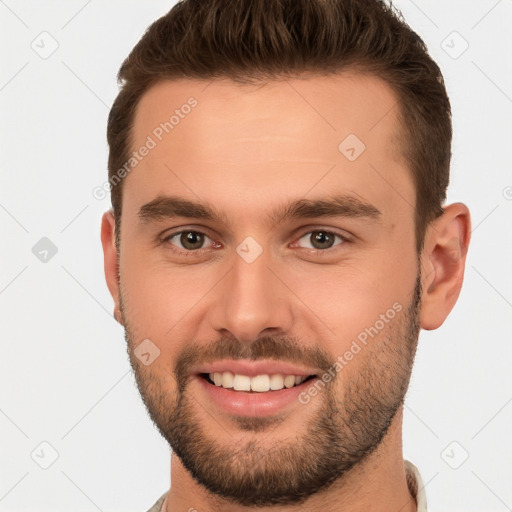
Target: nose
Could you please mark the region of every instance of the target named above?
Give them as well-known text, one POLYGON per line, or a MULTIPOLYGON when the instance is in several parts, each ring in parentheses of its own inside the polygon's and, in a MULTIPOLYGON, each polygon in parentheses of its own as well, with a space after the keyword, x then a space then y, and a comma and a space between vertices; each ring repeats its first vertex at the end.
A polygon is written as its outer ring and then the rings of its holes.
POLYGON ((209 309, 211 327, 224 336, 228 333, 235 337, 242 342, 251 342, 265 335, 282 335, 290 331, 293 323, 292 299, 287 294, 287 289, 276 276, 276 269, 270 269, 268 259, 262 255, 250 264, 236 255, 233 267, 221 281, 216 288, 216 293, 209 309))

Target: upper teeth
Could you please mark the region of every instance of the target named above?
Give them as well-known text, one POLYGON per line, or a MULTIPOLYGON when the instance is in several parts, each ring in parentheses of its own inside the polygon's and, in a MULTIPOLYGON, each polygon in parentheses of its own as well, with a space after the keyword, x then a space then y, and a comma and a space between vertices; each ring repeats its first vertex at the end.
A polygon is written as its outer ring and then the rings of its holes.
POLYGON ((290 388, 301 383, 306 380, 307 376, 302 376, 274 374, 270 375, 268 374, 258 375, 254 377, 238 374, 234 374, 228 371, 226 372, 215 372, 209 373, 210 379, 214 382, 216 386, 221 386, 225 388, 233 388, 234 390, 264 392, 271 390, 279 390, 285 387, 290 388))

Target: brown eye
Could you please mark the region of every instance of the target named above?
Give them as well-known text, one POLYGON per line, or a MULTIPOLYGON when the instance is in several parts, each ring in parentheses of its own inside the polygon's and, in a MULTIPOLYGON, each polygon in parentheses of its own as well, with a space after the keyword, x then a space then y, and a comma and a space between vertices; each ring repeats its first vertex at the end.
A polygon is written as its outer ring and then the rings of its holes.
POLYGON ((190 250, 200 249, 204 243, 204 234, 192 231, 182 232, 180 236, 180 242, 185 249, 190 250))
POLYGON ((197 231, 188 230, 190 231, 183 231, 169 236, 166 240, 171 244, 178 247, 180 249, 187 251, 192 251, 202 249, 206 239, 210 240, 205 234, 197 231))
POLYGON ((323 230, 316 230, 306 234, 299 239, 299 243, 304 247, 312 249, 321 250, 329 249, 334 246, 337 238, 340 242, 336 245, 338 245, 344 241, 342 237, 332 232, 327 231, 323 230))

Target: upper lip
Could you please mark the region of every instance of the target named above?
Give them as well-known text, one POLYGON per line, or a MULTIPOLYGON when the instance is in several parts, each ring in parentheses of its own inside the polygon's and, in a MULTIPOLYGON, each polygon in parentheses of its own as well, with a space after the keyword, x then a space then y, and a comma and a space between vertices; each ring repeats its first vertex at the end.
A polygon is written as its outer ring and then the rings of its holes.
POLYGON ((234 374, 238 374, 253 377, 259 375, 268 374, 270 375, 275 374, 288 375, 305 376, 316 375, 319 369, 298 366, 295 364, 279 361, 271 360, 260 360, 256 361, 250 360, 228 360, 226 359, 198 366, 193 373, 199 374, 204 373, 212 373, 217 372, 221 373, 229 371, 234 374))

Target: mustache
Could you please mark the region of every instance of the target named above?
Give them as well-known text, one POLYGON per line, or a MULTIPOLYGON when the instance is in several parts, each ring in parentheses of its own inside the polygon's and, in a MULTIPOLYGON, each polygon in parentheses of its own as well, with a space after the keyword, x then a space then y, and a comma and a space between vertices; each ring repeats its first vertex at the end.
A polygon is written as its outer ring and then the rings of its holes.
POLYGON ((191 371, 195 366, 224 359, 270 360, 295 363, 319 368, 325 372, 332 366, 333 361, 327 352, 317 347, 306 346, 295 338, 279 336, 263 336, 252 342, 242 342, 234 337, 223 337, 218 340, 205 343, 191 342, 180 354, 177 359, 174 372, 179 386, 184 385, 192 375, 191 371))

